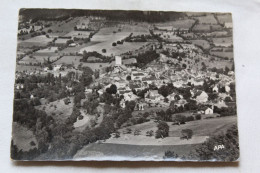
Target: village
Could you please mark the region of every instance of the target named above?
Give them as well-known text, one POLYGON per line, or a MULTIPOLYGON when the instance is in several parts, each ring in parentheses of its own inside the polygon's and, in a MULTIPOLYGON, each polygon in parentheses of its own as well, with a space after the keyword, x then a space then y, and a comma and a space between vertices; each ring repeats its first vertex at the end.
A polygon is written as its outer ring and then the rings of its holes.
MULTIPOLYGON (((50 156, 54 158, 65 157, 78 158, 88 158, 90 151, 101 152, 97 149, 120 147, 128 151, 127 147, 135 145, 142 146, 144 151, 145 146, 154 147, 155 155, 159 155, 161 159, 165 157, 166 151, 162 146, 167 146, 170 151, 179 146, 189 145, 189 149, 177 151, 186 158, 194 147, 201 145, 213 136, 224 133, 236 123, 236 104, 235 79, 232 37, 232 22, 230 14, 192 13, 176 14, 176 20, 164 22, 153 22, 117 19, 112 20, 101 13, 90 15, 70 15, 51 20, 37 19, 25 20, 26 15, 20 17, 18 33, 17 59, 14 104, 14 128, 20 129, 19 133, 26 132, 30 134, 22 144, 16 142, 16 135, 13 136, 13 146, 20 157, 29 156, 38 159, 43 159, 50 156), (55 151, 61 146, 66 148, 67 153, 59 153, 55 151), (59 141, 68 141, 64 145, 59 141)), ((143 154, 137 153, 137 157, 143 154)))

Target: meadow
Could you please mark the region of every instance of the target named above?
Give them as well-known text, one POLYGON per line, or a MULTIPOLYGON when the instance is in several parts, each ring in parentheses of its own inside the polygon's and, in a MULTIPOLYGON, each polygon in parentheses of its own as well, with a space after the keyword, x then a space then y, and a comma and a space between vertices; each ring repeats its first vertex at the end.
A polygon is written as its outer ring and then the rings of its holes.
POLYGON ((178 28, 189 29, 195 22, 195 20, 191 19, 187 19, 183 20, 178 20, 169 22, 161 23, 156 24, 156 26, 160 28, 160 27, 165 28, 163 27, 170 28, 178 28))
POLYGON ((203 16, 193 17, 198 20, 200 24, 217 24, 217 20, 214 18, 213 14, 208 14, 205 16, 203 16))
POLYGON ((18 46, 25 47, 40 46, 45 46, 49 43, 47 42, 50 42, 54 39, 52 38, 48 38, 44 35, 40 35, 40 36, 33 37, 23 41, 20 40, 18 43, 18 46))
POLYGON ((38 147, 38 143, 35 137, 35 136, 32 131, 21 125, 15 122, 13 122, 13 132, 16 131, 14 132, 16 133, 12 133, 12 138, 14 143, 18 148, 18 150, 29 151, 31 149, 36 148, 38 147), (31 142, 34 142, 35 145, 31 145, 31 142))
POLYGON ((217 14, 217 17, 220 23, 223 24, 226 22, 232 22, 232 18, 231 14, 217 14))
POLYGON ((210 45, 208 41, 206 40, 190 40, 193 44, 199 46, 204 48, 202 49, 209 49, 210 47, 210 45))
POLYGON ((231 46, 233 42, 233 38, 231 37, 224 37, 222 38, 212 38, 213 44, 216 46, 218 46, 223 47, 221 46, 226 47, 227 47, 231 46))
POLYGON ((80 49, 79 53, 83 53, 83 51, 91 52, 92 51, 97 51, 97 52, 106 56, 115 55, 119 55, 123 53, 137 49, 146 44, 145 42, 125 42, 122 44, 117 44, 116 46, 112 46, 112 43, 115 42, 120 41, 129 36, 132 32, 128 29, 125 32, 123 28, 122 31, 114 33, 112 32, 117 31, 117 27, 106 27, 108 28, 103 28, 96 34, 95 34, 91 40, 91 42, 99 42, 99 43, 89 46, 80 49), (106 52, 102 52, 102 49, 106 49, 106 52))
POLYGON ((195 147, 196 147, 196 144, 190 145, 166 145, 162 146, 146 145, 134 145, 120 144, 98 143, 94 143, 87 145, 80 150, 74 155, 73 159, 78 160, 84 159, 85 160, 110 160, 112 156, 113 160, 124 160, 128 157, 128 160, 154 160, 152 159, 159 160, 163 160, 164 152, 170 150, 168 151, 173 151, 179 155, 181 155, 180 156, 189 154, 191 150, 195 147))

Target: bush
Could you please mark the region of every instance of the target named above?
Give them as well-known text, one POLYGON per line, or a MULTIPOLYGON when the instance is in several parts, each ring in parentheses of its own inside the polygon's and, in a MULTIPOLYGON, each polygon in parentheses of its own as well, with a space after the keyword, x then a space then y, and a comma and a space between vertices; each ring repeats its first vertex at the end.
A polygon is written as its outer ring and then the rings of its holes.
POLYGON ((139 130, 135 130, 134 133, 135 137, 137 134, 137 136, 141 134, 139 133, 142 131, 139 130))
POLYGON ((161 122, 157 125, 158 129, 156 132, 156 136, 154 137, 158 138, 162 138, 170 136, 169 135, 169 127, 167 123, 162 121, 163 122, 161 122))
POLYGON ((106 49, 102 49, 102 53, 106 53, 106 49))
POLYGON ((146 132, 146 136, 150 136, 149 137, 153 136, 153 132, 154 134, 153 130, 148 131, 146 132))
POLYGON ((195 117, 196 120, 201 120, 201 115, 199 114, 198 113, 195 117))
POLYGON ((192 138, 193 134, 193 131, 190 129, 183 129, 181 132, 181 137, 179 138, 183 139, 187 139, 187 140, 192 138))
POLYGON ((186 117, 186 119, 187 123, 189 121, 194 121, 195 120, 193 116, 190 116, 186 117))
POLYGON ((114 42, 113 41, 112 46, 116 46, 118 45, 114 42))
POLYGON ((173 152, 175 151, 166 151, 163 158, 166 159, 173 159, 178 158, 178 155, 173 152))
POLYGON ((183 115, 176 115, 174 119, 174 121, 176 121, 180 123, 181 124, 185 124, 186 122, 187 121, 185 116, 183 115))

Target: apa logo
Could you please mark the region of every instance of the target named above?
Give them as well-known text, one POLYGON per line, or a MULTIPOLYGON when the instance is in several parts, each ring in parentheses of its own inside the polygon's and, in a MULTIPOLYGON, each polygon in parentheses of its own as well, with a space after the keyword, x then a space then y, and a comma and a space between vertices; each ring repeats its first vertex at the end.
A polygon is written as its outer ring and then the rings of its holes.
POLYGON ((221 149, 221 150, 226 148, 225 147, 224 145, 217 145, 214 147, 214 151, 216 151, 217 149, 217 151, 221 149))

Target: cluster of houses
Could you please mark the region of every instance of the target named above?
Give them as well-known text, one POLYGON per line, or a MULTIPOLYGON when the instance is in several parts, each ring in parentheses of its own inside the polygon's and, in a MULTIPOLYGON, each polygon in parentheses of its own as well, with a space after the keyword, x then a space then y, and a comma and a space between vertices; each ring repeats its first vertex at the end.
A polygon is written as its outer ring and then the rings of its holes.
POLYGON ((105 90, 113 84, 117 86, 117 94, 122 95, 123 99, 121 100, 120 105, 123 109, 125 106, 127 101, 136 101, 138 110, 144 110, 148 107, 169 107, 172 100, 176 107, 184 106, 187 102, 180 93, 173 93, 165 97, 160 94, 157 89, 149 89, 151 84, 157 88, 167 84, 172 83, 174 87, 179 88, 187 88, 191 85, 196 86, 203 86, 206 77, 213 80, 218 80, 221 79, 215 86, 212 86, 212 92, 218 93, 218 98, 215 102, 209 101, 209 97, 207 92, 193 88, 194 89, 190 89, 191 99, 195 99, 198 104, 213 105, 202 111, 206 114, 213 114, 213 106, 222 107, 227 107, 224 101, 225 97, 229 96, 230 89, 230 85, 234 80, 234 76, 232 72, 228 75, 222 75, 217 79, 216 77, 216 73, 212 72, 208 72, 187 70, 184 69, 179 71, 175 69, 175 67, 168 66, 166 63, 162 64, 156 62, 149 64, 149 66, 144 69, 140 69, 134 66, 127 66, 123 65, 121 57, 117 56, 113 70, 111 72, 102 74, 102 78, 96 80, 95 82, 105 84, 104 87, 98 90, 99 95, 107 91, 105 90), (144 98, 141 98, 135 93, 146 89, 146 93, 144 94, 144 98), (220 93, 219 91, 221 87, 225 87, 225 93, 220 93))

